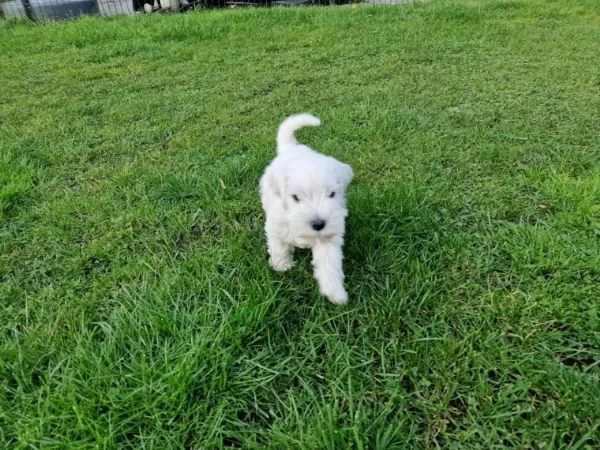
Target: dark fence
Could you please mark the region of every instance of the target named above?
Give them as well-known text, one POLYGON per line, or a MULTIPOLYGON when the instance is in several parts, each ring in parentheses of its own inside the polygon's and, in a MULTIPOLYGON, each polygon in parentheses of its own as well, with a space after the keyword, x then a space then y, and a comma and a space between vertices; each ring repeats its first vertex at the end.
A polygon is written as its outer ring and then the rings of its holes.
POLYGON ((27 18, 34 21, 51 20, 59 20, 73 18, 83 15, 102 15, 107 16, 141 14, 145 13, 183 11, 195 8, 212 8, 262 6, 326 5, 366 2, 370 3, 393 4, 406 3, 412 0, 0 0, 0 18, 27 18))

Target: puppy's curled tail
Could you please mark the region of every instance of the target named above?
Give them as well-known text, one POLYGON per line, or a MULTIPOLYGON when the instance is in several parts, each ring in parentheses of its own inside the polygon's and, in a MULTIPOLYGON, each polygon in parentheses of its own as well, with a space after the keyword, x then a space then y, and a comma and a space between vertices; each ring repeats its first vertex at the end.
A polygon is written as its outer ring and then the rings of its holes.
POLYGON ((277 154, 281 153, 290 147, 298 145, 298 141, 296 139, 294 134, 296 130, 308 126, 319 126, 321 123, 320 119, 308 113, 303 113, 291 116, 284 120, 279 127, 277 135, 277 154))

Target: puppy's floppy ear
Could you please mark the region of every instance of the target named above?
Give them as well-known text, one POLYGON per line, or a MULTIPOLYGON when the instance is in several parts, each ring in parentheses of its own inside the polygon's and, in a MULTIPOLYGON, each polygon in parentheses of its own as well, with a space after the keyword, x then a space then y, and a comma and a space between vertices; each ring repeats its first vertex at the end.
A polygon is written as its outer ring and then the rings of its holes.
POLYGON ((342 185, 344 189, 349 185, 353 178, 353 172, 351 166, 345 163, 337 162, 335 172, 338 182, 342 185))
POLYGON ((280 170, 273 170, 269 172, 267 179, 270 188, 275 195, 281 199, 283 199, 285 190, 285 174, 280 170))

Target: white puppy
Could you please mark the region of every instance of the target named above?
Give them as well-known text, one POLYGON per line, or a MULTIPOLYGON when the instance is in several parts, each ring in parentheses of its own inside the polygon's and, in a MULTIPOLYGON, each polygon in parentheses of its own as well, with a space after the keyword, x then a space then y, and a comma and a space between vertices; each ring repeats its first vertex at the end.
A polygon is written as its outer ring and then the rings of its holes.
POLYGON ((354 176, 351 167, 331 157, 323 155, 297 142, 294 131, 306 126, 320 126, 320 120, 309 114, 298 114, 288 118, 280 125, 277 136, 277 156, 266 169, 260 181, 261 200, 266 217, 265 228, 271 267, 278 271, 289 270, 294 264, 293 257, 294 247, 312 248, 314 275, 318 282, 321 293, 333 303, 339 305, 347 303, 348 296, 343 284, 344 278, 342 267, 342 248, 347 212, 344 192, 354 176))

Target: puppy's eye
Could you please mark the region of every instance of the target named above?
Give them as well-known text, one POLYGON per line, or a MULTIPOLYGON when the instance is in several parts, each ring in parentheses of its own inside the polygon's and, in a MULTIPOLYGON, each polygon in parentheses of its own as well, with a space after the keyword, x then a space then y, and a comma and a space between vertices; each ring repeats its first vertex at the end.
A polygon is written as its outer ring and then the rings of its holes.
POLYGON ((329 194, 329 198, 334 198, 335 196, 335 191, 334 191, 329 194))
POLYGON ((300 200, 298 196, 294 194, 293 196, 292 194, 292 197, 295 202, 299 202, 300 200))

